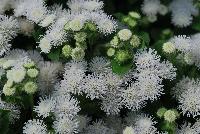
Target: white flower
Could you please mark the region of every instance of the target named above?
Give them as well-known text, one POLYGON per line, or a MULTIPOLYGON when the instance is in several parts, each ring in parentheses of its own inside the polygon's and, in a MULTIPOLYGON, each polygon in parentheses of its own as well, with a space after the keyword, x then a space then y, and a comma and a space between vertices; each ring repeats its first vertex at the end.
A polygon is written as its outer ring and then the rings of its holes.
POLYGON ((36 119, 32 119, 34 120, 29 120, 26 122, 24 127, 23 128, 23 133, 26 134, 36 134, 34 133, 41 134, 47 134, 47 127, 43 122, 42 120, 36 119))
POLYGON ((8 43, 17 35, 17 34, 19 26, 17 20, 13 18, 15 17, 9 17, 1 15, 0 16, 0 56, 1 56, 6 52, 10 50, 11 44, 8 43))
POLYGON ((21 1, 17 4, 16 5, 14 12, 15 12, 15 16, 26 16, 27 19, 36 23, 38 23, 44 18, 47 13, 47 9, 44 4, 44 1, 42 0, 27 0, 25 1, 21 1))
POLYGON ((142 6, 142 10, 144 14, 148 16, 151 15, 155 15, 159 12, 160 8, 160 4, 161 6, 160 1, 161 0, 144 0, 144 2, 142 6))
POLYGON ((74 119, 72 120, 66 117, 61 117, 63 118, 58 118, 57 120, 53 122, 53 128, 55 129, 56 133, 61 134, 71 134, 78 133, 78 123, 80 122, 76 122, 78 121, 74 119))
POLYGON ((51 39, 49 38, 44 37, 44 38, 41 39, 39 43, 39 46, 41 50, 41 52, 48 53, 49 53, 52 47, 51 43, 51 39))
POLYGON ((140 133, 144 133, 151 134, 156 133, 157 129, 153 126, 158 122, 153 121, 153 118, 152 117, 148 117, 147 115, 140 114, 142 115, 138 115, 140 116, 136 117, 135 122, 135 130, 140 133))
POLYGON ((86 134, 115 134, 116 132, 116 131, 110 128, 108 128, 102 120, 98 120, 100 121, 93 122, 93 124, 88 126, 85 131, 86 134))
POLYGON ((29 56, 31 60, 35 62, 33 63, 36 63, 38 66, 39 62, 40 62, 44 61, 43 57, 41 55, 38 51, 34 50, 29 50, 27 51, 28 55, 28 58, 29 56))
POLYGON ((122 109, 122 99, 120 95, 119 96, 120 91, 119 93, 115 93, 116 91, 115 92, 109 91, 111 92, 107 92, 103 97, 101 100, 102 100, 101 109, 108 115, 118 115, 120 112, 121 107, 122 109))
POLYGON ((193 19, 192 15, 196 16, 197 14, 198 16, 198 8, 194 5, 192 0, 173 0, 170 4, 169 8, 172 13, 172 22, 175 26, 182 27, 186 27, 190 25, 191 24, 193 19))
POLYGON ((69 95, 65 94, 67 95, 60 95, 55 97, 55 101, 56 101, 54 112, 56 117, 67 117, 71 119, 72 118, 77 115, 77 114, 80 110, 80 107, 78 105, 79 102, 74 98, 72 97, 68 94, 69 95))
POLYGON ((182 12, 178 13, 172 13, 172 20, 171 20, 174 25, 181 28, 186 27, 192 24, 192 20, 193 20, 192 16, 187 14, 188 13, 182 12))
POLYGON ((163 94, 163 89, 162 80, 165 79, 173 80, 175 78, 176 74, 176 68, 174 68, 172 64, 167 61, 163 61, 162 63, 160 57, 155 50, 151 49, 147 50, 138 51, 135 55, 134 57, 136 68, 136 69, 132 74, 134 81, 130 83, 126 89, 122 91, 122 103, 128 108, 133 110, 138 109, 145 105, 144 101, 148 100, 152 100, 152 101, 156 99, 163 94))
POLYGON ((66 93, 73 93, 77 94, 75 93, 81 94, 82 91, 78 88, 80 83, 81 83, 82 79, 84 78, 87 67, 87 63, 84 61, 71 61, 67 63, 66 63, 65 67, 64 80, 61 81, 61 89, 57 91, 61 93, 61 94, 66 93))
POLYGON ((49 14, 51 15, 46 15, 46 16, 39 24, 40 26, 45 27, 46 27, 53 23, 56 17, 55 14, 49 14))
POLYGON ((7 72, 7 79, 10 80, 14 81, 14 82, 18 83, 22 82, 25 77, 26 73, 25 69, 13 69, 8 71, 7 72))
POLYGON ((63 69, 62 64, 58 62, 50 62, 46 61, 44 62, 40 62, 39 65, 39 70, 40 70, 38 78, 39 78, 38 81, 38 85, 40 92, 40 94, 44 95, 45 94, 49 94, 53 91, 54 87, 54 86, 58 81, 58 75, 59 71, 62 71, 63 69))
POLYGON ((111 70, 110 63, 110 61, 104 57, 100 57, 96 56, 98 57, 94 57, 89 64, 89 67, 90 71, 97 73, 101 73, 106 72, 111 70))
POLYGON ((10 63, 5 66, 13 68, 15 69, 19 69, 23 68, 23 65, 29 62, 30 62, 30 58, 28 56, 27 52, 23 51, 25 50, 18 49, 14 49, 10 51, 4 56, 3 60, 4 58, 4 60, 9 62, 10 63))
POLYGON ((116 31, 117 25, 117 24, 113 19, 112 17, 105 14, 100 14, 98 18, 97 16, 95 23, 96 23, 97 27, 99 30, 101 32, 106 35, 110 34, 116 31))
POLYGON ((200 122, 198 119, 197 122, 192 125, 189 123, 184 123, 181 127, 181 129, 178 129, 177 127, 176 132, 178 134, 199 134, 200 130, 200 122))
POLYGON ((123 41, 126 41, 130 39, 132 35, 132 32, 128 29, 123 29, 119 31, 118 34, 119 39, 123 41))
POLYGON ((86 0, 70 0, 67 4, 69 8, 70 8, 72 12, 78 12, 83 10, 94 11, 101 10, 103 7, 103 2, 98 0, 88 0, 90 1, 86 0))
POLYGON ((82 81, 80 85, 81 90, 85 93, 86 93, 86 97, 91 98, 91 100, 95 99, 96 98, 98 99, 104 97, 102 96, 106 93, 107 89, 106 82, 103 76, 104 75, 99 75, 94 73, 92 74, 90 76, 90 74, 85 77, 82 81))
POLYGON ((40 101, 38 102, 38 106, 34 106, 34 110, 40 118, 41 115, 44 119, 45 118, 49 116, 51 112, 53 112, 55 105, 55 100, 51 97, 47 97, 43 98, 40 98, 40 101))
POLYGON ((199 115, 200 115, 200 103, 199 99, 200 91, 199 85, 200 87, 200 81, 198 80, 194 81, 196 80, 185 78, 187 79, 184 79, 177 84, 176 88, 174 88, 176 94, 179 104, 178 108, 183 111, 182 112, 183 114, 187 114, 188 117, 193 116, 191 117, 195 117, 199 115), (185 83, 182 82, 183 80, 185 83), (182 83, 182 85, 180 84, 182 83), (179 91, 176 91, 177 90, 179 91))
POLYGON ((34 31, 34 23, 31 22, 25 19, 20 19, 18 20, 19 24, 20 33, 28 36, 32 36, 31 35, 34 31))

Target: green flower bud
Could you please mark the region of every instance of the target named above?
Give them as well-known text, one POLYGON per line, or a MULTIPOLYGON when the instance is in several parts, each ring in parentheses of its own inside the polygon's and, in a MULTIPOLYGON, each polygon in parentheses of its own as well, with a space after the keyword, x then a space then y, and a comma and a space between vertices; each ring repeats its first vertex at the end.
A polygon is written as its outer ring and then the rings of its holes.
POLYGON ((127 20, 129 21, 127 22, 129 26, 134 27, 137 25, 137 21, 133 19, 129 19, 131 20, 127 20))
POLYGON ((83 43, 76 42, 76 47, 80 48, 84 50, 88 49, 87 48, 87 46, 86 42, 81 42, 83 43))
POLYGON ((119 45, 119 40, 117 36, 113 36, 115 37, 110 41, 111 46, 115 48, 119 47, 118 43, 119 45))
POLYGON ((65 45, 62 49, 62 53, 65 57, 69 57, 71 55, 72 49, 69 45, 65 45))
POLYGON ((140 40, 138 36, 134 35, 133 35, 130 41, 131 46, 134 48, 138 47, 140 44, 140 40))
POLYGON ((31 68, 35 66, 35 65, 34 61, 30 61, 32 62, 25 63, 23 66, 26 68, 31 68))
POLYGON ((115 53, 115 49, 113 48, 109 48, 107 51, 107 55, 110 57, 114 55, 115 53))
POLYGON ((167 43, 164 43, 162 48, 165 53, 170 53, 168 54, 175 52, 176 49, 174 44, 170 42, 165 42, 167 43))
POLYGON ((86 40, 87 34, 84 32, 78 32, 80 33, 76 33, 74 36, 74 39, 78 42, 85 42, 86 40))
POLYGON ((133 17, 131 18, 140 19, 141 17, 141 15, 139 13, 132 11, 133 12, 129 12, 129 16, 133 17))
POLYGON ((130 39, 132 35, 132 32, 128 29, 123 29, 118 32, 118 36, 121 41, 126 41, 130 39))
POLYGON ((28 69, 27 71, 27 75, 32 78, 36 78, 37 77, 39 72, 38 71, 37 69, 28 69))
POLYGON ((14 88, 9 87, 6 85, 4 85, 3 89, 3 93, 7 96, 15 95, 13 94, 16 92, 16 88, 12 87, 14 88))
POLYGON ((96 25, 94 23, 90 22, 89 22, 85 24, 85 28, 91 31, 97 31, 96 25))
POLYGON ((36 83, 32 82, 27 82, 24 86, 24 91, 28 93, 28 94, 32 94, 36 92, 38 87, 36 83))
POLYGON ((176 113, 172 110, 167 110, 164 114, 164 119, 169 122, 174 122, 177 118, 176 113))
POLYGON ((115 58, 115 60, 119 62, 120 63, 122 63, 126 61, 131 58, 130 53, 128 51, 124 50, 120 50, 116 53, 115 58))
POLYGON ((78 47, 77 47, 73 49, 71 55, 73 60, 79 61, 83 59, 85 55, 85 53, 83 49, 78 47))
POLYGON ((157 116, 160 118, 161 118, 165 115, 164 114, 167 110, 167 109, 163 107, 164 108, 159 108, 157 112, 157 116))

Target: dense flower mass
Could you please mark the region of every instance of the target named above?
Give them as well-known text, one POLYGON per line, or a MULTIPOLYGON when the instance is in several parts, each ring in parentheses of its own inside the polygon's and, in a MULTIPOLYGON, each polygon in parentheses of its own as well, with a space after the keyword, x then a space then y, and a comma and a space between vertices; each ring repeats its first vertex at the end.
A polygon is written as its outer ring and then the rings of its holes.
POLYGON ((200 2, 195 0, 130 0, 126 1, 106 0, 63 0, 59 1, 47 0, 0 0, 0 134, 8 133, 39 134, 200 134, 200 128, 200 34, 199 14, 200 2))

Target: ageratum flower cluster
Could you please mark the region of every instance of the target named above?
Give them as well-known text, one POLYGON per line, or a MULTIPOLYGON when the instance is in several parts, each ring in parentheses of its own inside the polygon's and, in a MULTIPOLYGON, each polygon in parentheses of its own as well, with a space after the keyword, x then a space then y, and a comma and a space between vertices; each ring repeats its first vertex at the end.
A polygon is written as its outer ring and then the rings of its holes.
POLYGON ((195 21, 199 19, 199 2, 192 0, 170 0, 166 1, 156 0, 143 0, 108 2, 97 0, 74 0, 62 1, 40 0, 0 0, 0 133, 47 134, 158 134, 200 134, 200 123, 199 119, 200 113, 200 32, 200 22, 195 21), (107 11, 114 16, 107 15, 107 11), (123 7, 123 11, 118 11, 123 7))

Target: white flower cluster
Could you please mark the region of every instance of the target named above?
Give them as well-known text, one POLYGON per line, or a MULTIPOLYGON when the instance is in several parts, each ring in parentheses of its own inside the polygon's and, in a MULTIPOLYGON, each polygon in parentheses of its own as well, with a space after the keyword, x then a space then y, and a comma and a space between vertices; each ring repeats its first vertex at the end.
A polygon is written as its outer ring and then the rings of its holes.
POLYGON ((197 122, 192 125, 189 123, 185 123, 185 124, 181 126, 181 128, 176 130, 176 133, 179 134, 199 134, 200 132, 200 121, 198 120, 197 122))
POLYGON ((193 4, 193 0, 174 0, 170 3, 169 8, 172 13, 172 22, 174 25, 183 28, 181 27, 185 27, 189 26, 192 22, 193 18, 193 16, 197 16, 199 13, 198 8, 193 4))
MULTIPOLYGON (((59 13, 59 18, 56 19, 54 23, 50 26, 46 32, 46 34, 41 39, 39 43, 39 47, 41 48, 41 52, 48 53, 49 53, 52 47, 54 47, 62 45, 62 43, 67 41, 67 40, 70 35, 70 31, 76 32, 81 31, 86 23, 94 23, 97 27, 101 33, 106 34, 104 35, 110 34, 115 31, 117 26, 116 22, 112 19, 112 17, 105 14, 102 9, 103 5, 103 3, 99 1, 95 0, 87 1, 89 0, 72 0, 67 3, 67 4, 70 9, 71 10, 67 11, 64 9, 59 8, 55 14, 54 16, 58 15, 59 13)), ((48 16, 48 20, 50 17, 53 21, 53 17, 48 16)))
POLYGON ((172 64, 167 61, 160 62, 160 58, 154 50, 150 49, 148 50, 139 51, 135 56, 135 61, 137 67, 135 72, 129 74, 130 78, 124 77, 124 78, 114 74, 109 66, 109 61, 107 61, 101 57, 95 57, 89 65, 92 72, 92 74, 86 74, 87 70, 87 63, 84 61, 77 62, 73 61, 70 62, 65 65, 65 69, 64 80, 61 81, 61 87, 60 94, 70 93, 79 94, 86 94, 86 96, 92 100, 94 99, 98 99, 102 100, 102 104, 101 109, 105 111, 108 114, 118 114, 123 105, 124 105, 128 108, 133 110, 141 108, 145 103, 146 100, 154 100, 158 98, 162 93, 163 89, 162 80, 164 79, 168 79, 172 80, 176 76, 175 69, 172 64), (131 79, 135 80, 129 84, 127 88, 123 86, 123 82, 128 82, 126 81, 131 79))
POLYGON ((142 7, 141 9, 143 13, 147 16, 149 21, 151 22, 155 22, 157 19, 157 14, 165 15, 168 11, 168 7, 164 6, 166 5, 161 4, 160 0, 144 0, 143 5, 142 3, 142 7))
POLYGON ((190 65, 194 64, 195 65, 199 68, 200 68, 200 54, 198 50, 200 49, 200 44, 199 46, 200 40, 200 34, 195 34, 190 37, 185 35, 181 35, 173 37, 169 42, 171 42, 173 47, 179 51, 180 51, 184 58, 185 63, 189 64, 190 65))
POLYGON ((82 95, 83 93, 86 94, 86 97, 91 99, 91 100, 95 99, 99 99, 102 100, 102 110, 103 110, 108 114, 116 114, 120 112, 120 108, 122 107, 120 93, 122 89, 120 86, 122 84, 122 80, 120 77, 113 73, 110 67, 110 62, 103 57, 96 57, 94 58, 93 58, 89 65, 89 70, 93 71, 92 72, 92 73, 86 75, 87 68, 87 64, 85 61, 81 61, 77 62, 76 61, 72 61, 66 64, 65 67, 64 80, 61 81, 61 90, 57 91, 61 94, 64 94, 69 93, 78 94, 82 95))
MULTIPOLYGON (((80 111, 80 107, 78 105, 79 102, 68 94, 62 95, 61 95, 58 93, 57 93, 60 89, 60 87, 58 86, 54 87, 57 88, 55 92, 52 95, 52 97, 49 96, 49 97, 40 98, 40 102, 39 100, 38 104, 39 105, 34 107, 34 111, 37 113, 38 117, 47 118, 47 117, 51 117, 52 113, 54 115, 56 119, 55 120, 53 123, 53 128, 55 129, 56 133, 66 133, 68 134, 77 133, 78 131, 79 122, 76 117, 79 111, 80 111)), ((31 134, 31 131, 30 132, 31 134)))
POLYGON ((158 133, 157 131, 157 127, 156 129, 154 125, 158 122, 153 121, 153 118, 150 116, 144 114, 138 115, 137 115, 134 113, 128 113, 128 115, 125 119, 125 125, 128 126, 124 128, 123 133, 124 134, 154 134, 158 133))
POLYGON ((199 99, 200 91, 200 81, 198 80, 190 79, 187 77, 185 77, 178 83, 177 84, 173 89, 173 93, 177 99, 179 103, 178 109, 179 108, 182 112, 182 113, 187 115, 188 117, 193 116, 191 117, 195 117, 199 115, 200 115, 200 103, 199 99))
POLYGON ((12 16, 10 17, 3 15, 0 14, 0 56, 1 56, 6 52, 10 50, 11 46, 10 41, 16 36, 19 29, 19 25, 17 20, 13 17, 12 16))
POLYGON ((37 84, 34 82, 39 73, 39 72, 36 67, 35 69, 35 64, 30 58, 28 54, 28 53, 23 50, 17 49, 16 49, 9 52, 4 57, 0 59, 0 68, 4 70, 5 70, 5 76, 7 80, 3 88, 3 92, 6 96, 10 96, 15 94, 16 90, 20 90, 18 89, 17 89, 19 85, 21 85, 20 89, 21 91, 25 91, 26 93, 31 94, 35 93, 37 89, 37 84), (26 76, 29 81, 25 81, 26 78, 26 76), (25 82, 22 86, 21 83, 24 81, 25 82))
POLYGON ((134 57, 135 57, 134 61, 136 65, 136 71, 133 72, 133 77, 134 81, 130 83, 126 89, 127 90, 123 90, 122 96, 123 100, 122 101, 124 105, 128 108, 133 110, 141 108, 145 103, 146 100, 152 100, 152 101, 156 99, 162 94, 163 94, 163 89, 162 80, 165 79, 173 80, 175 78, 176 74, 176 68, 174 68, 172 64, 167 61, 163 61, 162 63, 160 57, 155 50, 151 49, 148 50, 144 50, 138 51, 134 57))
POLYGON ((29 120, 26 122, 24 127, 23 128, 23 133, 26 134, 36 134, 34 133, 41 134, 47 134, 47 127, 42 120, 36 119, 32 119, 34 120, 29 120))

